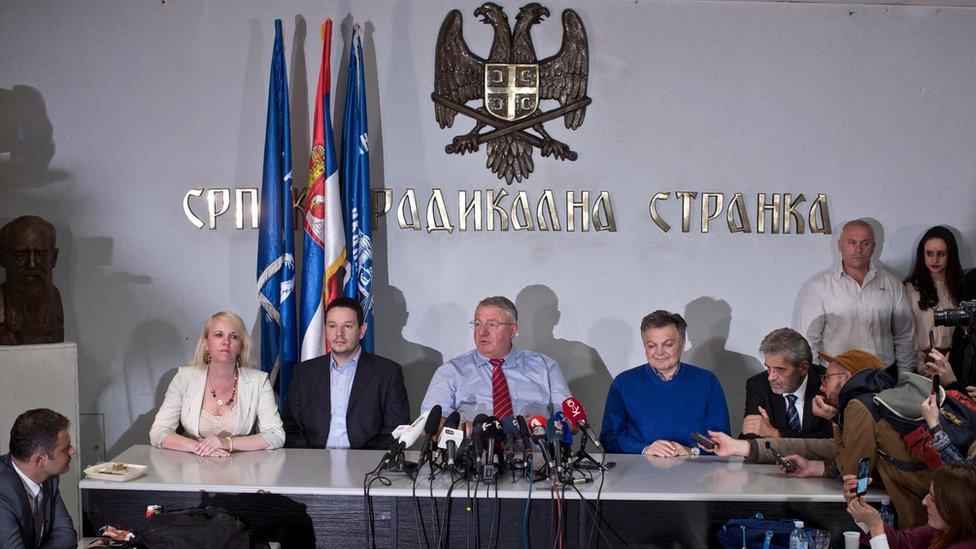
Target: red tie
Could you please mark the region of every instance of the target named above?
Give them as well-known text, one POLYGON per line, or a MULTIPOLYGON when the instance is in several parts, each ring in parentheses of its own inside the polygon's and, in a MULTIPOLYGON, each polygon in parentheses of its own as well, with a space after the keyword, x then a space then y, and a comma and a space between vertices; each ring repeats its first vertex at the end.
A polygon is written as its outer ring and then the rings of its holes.
POLYGON ((493 368, 492 376, 493 415, 499 419, 513 416, 513 409, 507 381, 501 367, 505 359, 497 358, 493 358, 489 361, 493 368))

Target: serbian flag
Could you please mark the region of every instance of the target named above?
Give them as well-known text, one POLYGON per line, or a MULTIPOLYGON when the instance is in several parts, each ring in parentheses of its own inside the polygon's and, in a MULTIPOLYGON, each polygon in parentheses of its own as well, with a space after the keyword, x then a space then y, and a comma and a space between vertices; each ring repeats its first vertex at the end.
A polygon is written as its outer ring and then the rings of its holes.
POLYGON ((283 392, 288 385, 292 368, 297 359, 296 298, 293 291, 295 286, 294 227, 292 208, 292 176, 287 76, 283 48, 281 20, 276 20, 274 46, 271 64, 262 185, 257 267, 258 298, 261 308, 260 320, 261 338, 261 370, 271 373, 271 377, 283 392))
MULTIPOLYGON (((334 143, 330 110, 331 69, 330 64, 332 21, 327 19, 322 27, 323 47, 314 111, 312 145, 309 162, 308 186, 302 209, 304 216, 304 243, 301 304, 300 308, 301 330, 301 361, 324 355, 328 351, 324 331, 324 309, 333 299, 342 295, 342 268, 346 258, 346 252, 336 154, 334 143)), ((284 388, 281 393, 284 402, 284 388)))
POLYGON ((367 330, 362 342, 364 349, 368 352, 373 352, 373 313, 372 258, 369 162, 367 128, 367 119, 361 31, 360 25, 354 25, 347 74, 347 87, 344 106, 342 156, 342 172, 343 208, 347 249, 350 253, 348 260, 348 272, 344 288, 344 295, 359 300, 364 311, 367 330))

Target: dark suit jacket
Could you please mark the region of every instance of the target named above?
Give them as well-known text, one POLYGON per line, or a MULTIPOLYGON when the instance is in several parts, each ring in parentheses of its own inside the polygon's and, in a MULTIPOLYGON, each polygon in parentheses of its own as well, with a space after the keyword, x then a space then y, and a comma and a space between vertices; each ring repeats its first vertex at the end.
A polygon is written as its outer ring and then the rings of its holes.
MULTIPOLYGON (((410 423, 408 400, 401 366, 388 359, 362 351, 353 380, 346 418, 346 427, 351 448, 388 449, 394 442, 391 433, 396 426, 410 423)), ((299 363, 293 371, 282 417, 286 434, 285 447, 324 448, 328 440, 331 417, 329 354, 299 363)))
POLYGON ((33 519, 28 493, 20 477, 14 469, 9 454, 0 456, 0 548, 4 549, 23 548, 28 549, 77 548, 77 534, 59 491, 59 475, 52 476, 41 485, 42 505, 44 512, 44 534, 40 546, 36 546, 33 519))
MULTIPOLYGON (((819 392, 824 368, 814 365, 809 368, 804 400, 804 411, 801 426, 801 431, 793 431, 789 429, 786 411, 786 402, 782 395, 775 394, 769 385, 767 373, 763 372, 748 379, 746 385, 746 396, 745 415, 754 414, 759 414, 758 407, 763 407, 769 416, 771 425, 780 431, 781 437, 786 438, 828 438, 833 436, 832 422, 816 416, 812 412, 812 400, 819 392)), ((756 438, 755 435, 743 435, 742 438, 756 438)))

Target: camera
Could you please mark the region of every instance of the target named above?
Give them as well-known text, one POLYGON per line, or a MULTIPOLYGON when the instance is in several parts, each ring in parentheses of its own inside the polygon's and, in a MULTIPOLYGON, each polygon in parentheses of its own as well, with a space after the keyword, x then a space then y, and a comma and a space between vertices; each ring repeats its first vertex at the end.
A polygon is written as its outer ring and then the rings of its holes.
POLYGON ((957 309, 947 309, 934 311, 934 326, 972 326, 976 325, 976 300, 970 301, 964 301, 960 303, 957 309))

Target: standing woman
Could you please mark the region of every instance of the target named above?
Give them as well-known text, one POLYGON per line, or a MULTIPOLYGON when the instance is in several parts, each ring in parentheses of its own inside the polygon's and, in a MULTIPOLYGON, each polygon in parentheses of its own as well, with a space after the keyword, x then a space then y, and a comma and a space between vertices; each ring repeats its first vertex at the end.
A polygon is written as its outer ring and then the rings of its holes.
POLYGON ((236 451, 281 448, 285 437, 274 393, 267 374, 255 368, 250 359, 251 343, 242 319, 234 313, 223 311, 211 316, 205 325, 193 359, 188 365, 180 368, 170 384, 150 431, 150 442, 157 447, 195 453, 202 456, 225 457, 236 451), (175 432, 180 424, 184 434, 175 432))
POLYGON ((956 239, 948 229, 942 226, 935 226, 926 231, 919 243, 912 272, 905 282, 908 298, 914 315, 916 330, 916 338, 919 348, 917 354, 917 372, 925 374, 937 373, 925 364, 932 347, 930 340, 930 330, 934 337, 934 348, 944 355, 953 347, 954 327, 934 326, 934 310, 956 309, 962 292, 963 276, 956 239))

